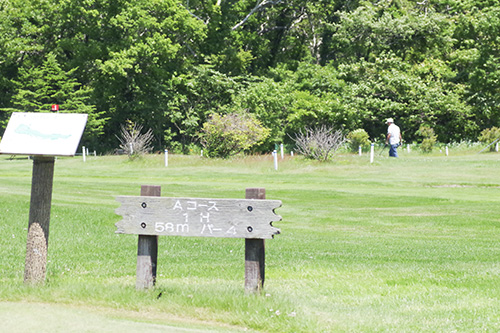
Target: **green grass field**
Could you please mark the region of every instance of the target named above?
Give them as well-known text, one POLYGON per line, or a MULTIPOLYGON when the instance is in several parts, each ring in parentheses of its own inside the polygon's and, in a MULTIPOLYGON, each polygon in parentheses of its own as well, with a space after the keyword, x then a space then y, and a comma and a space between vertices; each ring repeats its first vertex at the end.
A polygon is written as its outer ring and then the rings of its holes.
POLYGON ((23 282, 32 164, 30 160, 0 156, 0 302, 47 304, 91 310, 110 318, 150 324, 165 324, 219 331, 298 332, 372 331, 500 331, 500 157, 499 153, 451 152, 450 156, 402 152, 399 160, 376 156, 375 163, 369 164, 369 156, 338 155, 333 163, 323 164, 287 157, 275 172, 271 157, 251 157, 228 160, 209 160, 194 156, 171 156, 168 169, 163 164, 163 157, 158 155, 132 161, 122 156, 89 158, 85 164, 80 158, 59 158, 56 162, 50 230, 47 282, 43 287, 26 287, 23 282), (140 195, 140 185, 162 185, 162 196, 218 198, 244 198, 246 187, 265 187, 268 199, 282 200, 284 206, 276 210, 284 219, 274 224, 283 233, 266 242, 266 281, 263 295, 247 295, 244 291, 244 239, 160 237, 157 286, 143 293, 135 290, 137 235, 115 235, 115 223, 121 218, 113 212, 120 205, 114 200, 117 195, 140 195))

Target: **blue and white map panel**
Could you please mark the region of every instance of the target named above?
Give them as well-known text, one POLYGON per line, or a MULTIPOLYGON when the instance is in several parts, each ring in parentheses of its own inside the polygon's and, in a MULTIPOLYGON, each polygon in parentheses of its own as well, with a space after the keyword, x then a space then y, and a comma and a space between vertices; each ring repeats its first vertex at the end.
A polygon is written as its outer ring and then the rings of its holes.
POLYGON ((63 113, 26 113, 16 112, 12 114, 4 134, 0 143, 0 154, 21 155, 67 156, 74 156, 77 149, 87 121, 87 114, 63 113))

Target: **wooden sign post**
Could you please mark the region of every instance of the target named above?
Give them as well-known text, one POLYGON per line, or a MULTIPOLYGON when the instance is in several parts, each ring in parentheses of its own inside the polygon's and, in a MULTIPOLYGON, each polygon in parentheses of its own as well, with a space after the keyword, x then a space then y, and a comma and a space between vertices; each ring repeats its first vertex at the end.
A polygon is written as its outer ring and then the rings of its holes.
MULTIPOLYGON (((153 287, 156 281, 158 245, 158 235, 138 235, 138 242, 137 264, 136 277, 136 289, 147 289, 153 287)), ((161 186, 143 186, 141 188, 141 196, 161 196, 161 186)))
MULTIPOLYGON (((245 239, 245 291, 253 293, 260 292, 263 288, 265 277, 265 239, 245 239)), ((264 188, 246 188, 246 199, 257 199, 264 200, 266 195, 264 188)))
POLYGON ((256 292, 262 289, 264 281, 265 256, 264 245, 264 239, 272 238, 281 231, 272 226, 272 222, 281 220, 280 216, 275 214, 274 209, 281 207, 281 200, 265 200, 265 189, 253 188, 246 190, 246 199, 171 198, 165 197, 159 197, 161 188, 144 185, 141 189, 141 196, 120 196, 116 199, 123 205, 114 211, 124 218, 115 224, 117 228, 116 233, 133 234, 139 235, 136 289, 147 289, 154 285, 156 276, 157 240, 158 235, 230 238, 245 238, 245 290, 252 292, 256 292))
POLYGON ((33 284, 45 281, 48 249, 48 243, 51 205, 52 191, 54 168, 54 157, 49 157, 35 156, 33 164, 31 195, 28 230, 25 269, 24 279, 25 283, 33 284))
POLYGON ((39 284, 45 282, 48 248, 49 228, 55 156, 74 156, 87 120, 87 114, 15 113, 11 116, 0 145, 0 154, 19 155, 33 155, 33 166, 31 195, 26 253, 24 280, 26 284, 39 284))

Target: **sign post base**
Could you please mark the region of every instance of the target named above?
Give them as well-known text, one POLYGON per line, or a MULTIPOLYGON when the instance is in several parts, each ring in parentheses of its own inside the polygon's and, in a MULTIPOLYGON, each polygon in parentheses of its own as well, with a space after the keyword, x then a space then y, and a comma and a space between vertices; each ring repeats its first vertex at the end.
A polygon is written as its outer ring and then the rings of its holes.
POLYGON ((50 216, 54 167, 55 157, 48 157, 34 156, 31 195, 28 231, 24 282, 28 284, 39 284, 44 283, 46 275, 46 270, 48 247, 50 216))

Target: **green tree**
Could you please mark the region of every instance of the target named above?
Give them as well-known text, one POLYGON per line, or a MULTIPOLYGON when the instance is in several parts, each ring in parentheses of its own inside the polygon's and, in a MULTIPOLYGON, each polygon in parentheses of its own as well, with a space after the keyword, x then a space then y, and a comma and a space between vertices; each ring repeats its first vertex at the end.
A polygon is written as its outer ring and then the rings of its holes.
MULTIPOLYGON (((12 97, 16 92, 18 87, 15 83, 20 75, 19 67, 33 67, 40 66, 44 60, 47 50, 54 49, 54 32, 52 28, 57 22, 57 6, 55 2, 46 0, 36 1, 8 0, 0 1, 0 89, 2 92, 0 95, 0 108, 8 108, 12 106, 11 101, 12 97)), ((5 123, 10 115, 10 112, 0 112, 0 124, 5 123)))
POLYGON ((340 128, 353 126, 344 106, 341 98, 344 82, 337 78, 335 69, 328 66, 321 66, 316 64, 300 63, 296 70, 289 70, 284 65, 272 70, 269 78, 264 77, 256 78, 252 81, 248 80, 244 86, 234 98, 234 104, 229 108, 243 109, 256 115, 263 124, 272 131, 266 143, 262 148, 268 151, 277 143, 286 142, 291 143, 290 136, 307 127, 314 127, 324 125, 340 128))
POLYGON ((410 10, 411 7, 406 10, 396 10, 392 7, 367 5, 360 7, 352 12, 342 12, 338 22, 334 24, 335 32, 331 38, 331 43, 325 47, 328 59, 343 63, 356 62, 360 59, 367 61, 375 61, 377 57, 384 53, 390 52, 400 58, 410 62, 418 62, 430 57, 441 56, 450 51, 453 41, 451 37, 452 31, 452 24, 444 15, 433 12, 426 14, 416 10, 410 10))
POLYGON ((166 122, 165 111, 169 101, 176 92, 171 90, 172 78, 176 72, 182 72, 197 52, 197 42, 204 37, 204 25, 190 15, 177 1, 171 0, 138 1, 122 3, 120 11, 109 21, 117 39, 110 42, 109 54, 106 58, 97 60, 99 71, 94 87, 96 99, 106 106, 112 119, 106 131, 113 132, 118 124, 127 118, 153 129, 157 144, 163 143, 166 122))
POLYGON ((210 114, 219 112, 225 109, 228 105, 232 104, 233 96, 237 94, 242 84, 240 77, 231 77, 212 69, 212 66, 206 65, 194 66, 185 73, 180 73, 174 76, 171 81, 172 96, 167 103, 164 113, 166 124, 164 135, 167 145, 170 145, 173 140, 181 144, 181 148, 185 149, 195 140, 200 128, 207 120, 210 114))
MULTIPOLYGON (((103 132, 98 143, 109 148, 117 145, 115 134, 127 118, 152 129, 157 147, 177 140, 185 145, 195 140, 197 132, 210 114, 249 110, 272 132, 261 149, 268 149, 275 143, 289 140, 287 135, 309 126, 325 124, 348 131, 363 127, 374 138, 385 131, 383 119, 389 116, 397 118, 407 138, 411 140, 422 123, 432 124, 440 141, 458 141, 477 137, 481 129, 500 125, 499 58, 500 5, 494 0, 376 1, 354 0, 267 0, 263 1, 191 0, 143 0, 121 1, 91 0, 2 0, 0 8, 0 110, 19 106, 22 88, 17 83, 26 82, 27 71, 40 69, 52 53, 62 73, 66 73, 86 96, 85 105, 94 105, 105 112, 103 132)), ((9 113, 0 112, 0 122, 5 123, 9 113)))
POLYGON ((52 104, 58 104, 61 112, 74 113, 84 113, 89 115, 84 138, 84 142, 96 144, 99 136, 103 133, 103 127, 105 119, 102 118, 102 112, 98 112, 95 105, 91 104, 89 99, 90 95, 90 90, 79 83, 72 76, 75 70, 67 72, 63 71, 56 59, 55 54, 49 53, 46 59, 41 66, 29 68, 21 67, 19 74, 19 80, 14 82, 17 87, 16 92, 13 96, 11 101, 12 107, 7 111, 42 112, 50 112, 52 104))
POLYGON ((464 101, 464 85, 453 83, 454 73, 444 62, 433 59, 426 60, 418 64, 412 65, 393 55, 389 54, 380 56, 375 62, 367 62, 363 61, 355 64, 340 66, 340 77, 346 81, 346 88, 343 95, 343 102, 351 110, 350 114, 367 130, 371 137, 376 137, 385 131, 384 120, 389 117, 395 117, 405 134, 405 138, 412 140, 414 134, 422 123, 434 123, 439 140, 444 142, 449 140, 460 141, 473 135, 476 127, 472 114, 472 110, 464 101))
POLYGON ((322 61, 322 46, 328 39, 331 33, 328 23, 336 17, 336 11, 342 8, 357 5, 358 1, 336 1, 324 0, 316 1, 298 0, 286 1, 276 0, 256 1, 252 0, 232 1, 194 1, 187 2, 189 10, 193 16, 197 18, 207 26, 207 38, 203 44, 203 50, 206 55, 207 62, 215 66, 215 69, 227 74, 236 75, 250 74, 257 75, 265 74, 269 68, 284 63, 293 67, 305 59, 310 59, 318 63, 322 61))
POLYGON ((285 82, 277 82, 272 79, 262 77, 247 83, 247 87, 241 90, 234 98, 234 103, 228 108, 232 112, 239 110, 244 110, 249 113, 254 114, 261 123, 262 121, 263 126, 272 130, 262 149, 269 151, 273 147, 275 143, 283 142, 285 136, 288 123, 288 117, 292 101, 291 92, 294 90, 285 82))
POLYGON ((481 129, 500 125, 500 87, 498 83, 500 79, 500 41, 498 37, 500 33, 500 7, 493 8, 462 15, 457 19, 459 23, 455 32, 455 37, 457 41, 452 57, 452 66, 457 72, 457 81, 466 87, 466 99, 473 109, 477 121, 481 129))

